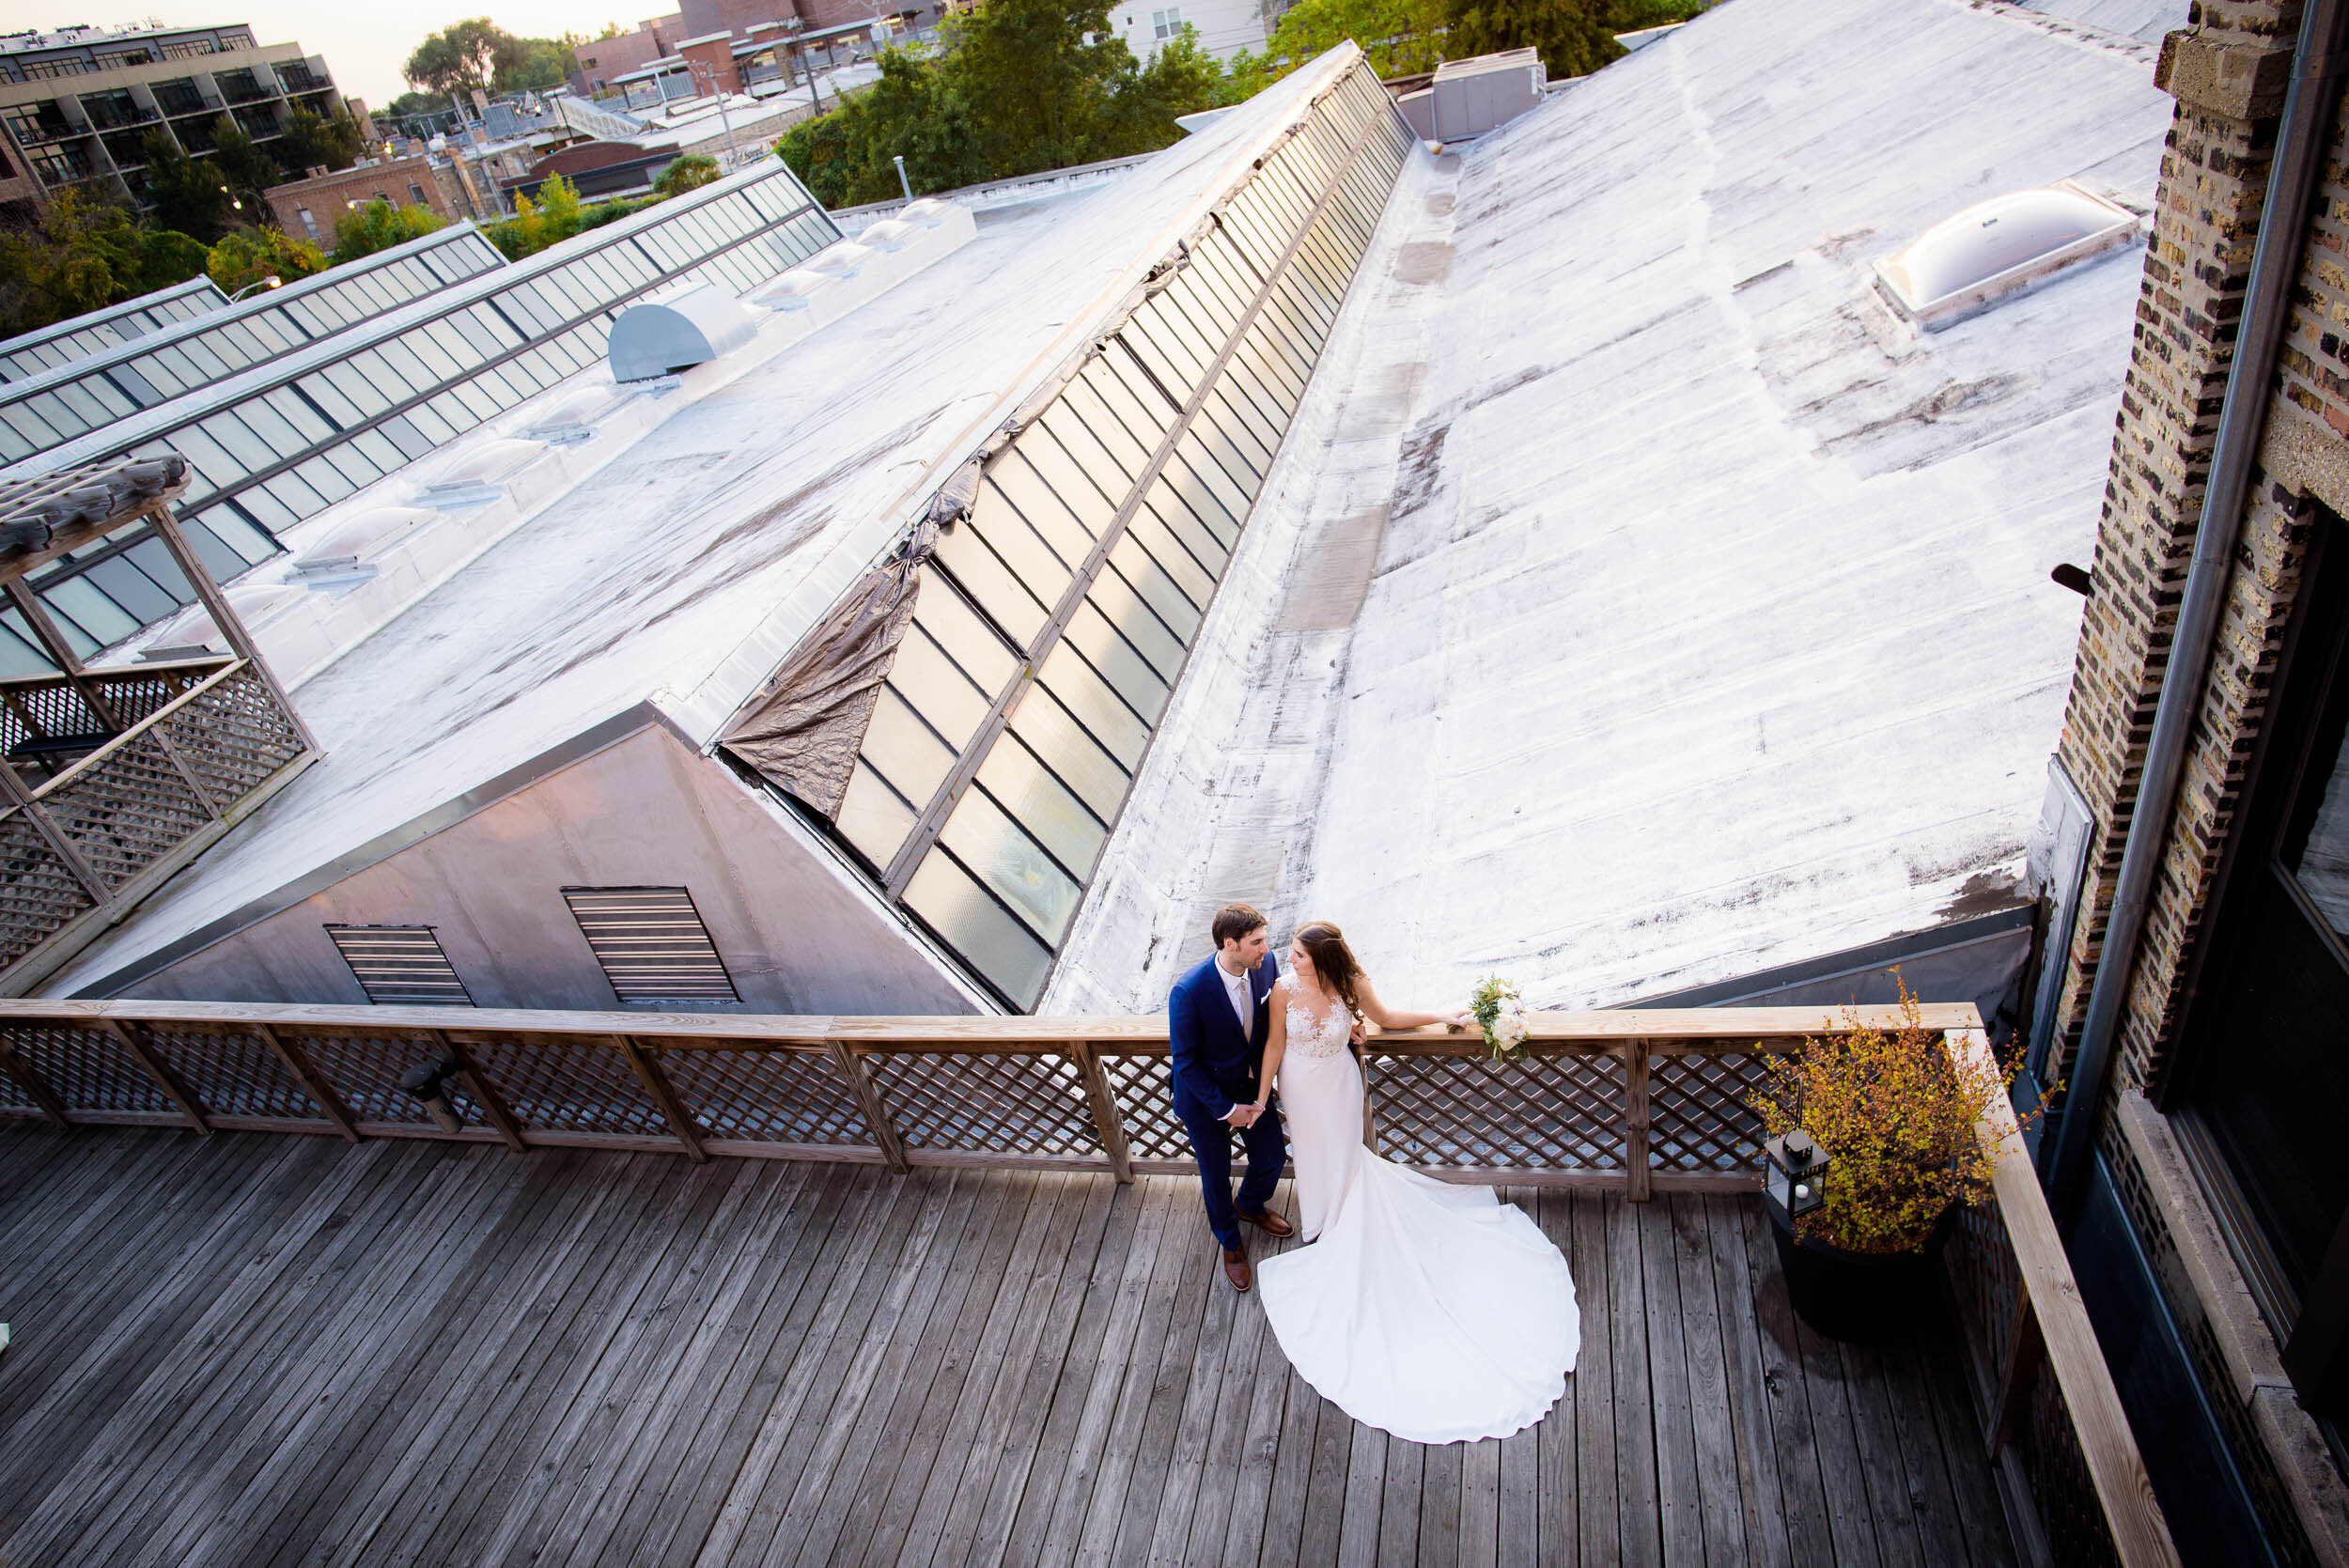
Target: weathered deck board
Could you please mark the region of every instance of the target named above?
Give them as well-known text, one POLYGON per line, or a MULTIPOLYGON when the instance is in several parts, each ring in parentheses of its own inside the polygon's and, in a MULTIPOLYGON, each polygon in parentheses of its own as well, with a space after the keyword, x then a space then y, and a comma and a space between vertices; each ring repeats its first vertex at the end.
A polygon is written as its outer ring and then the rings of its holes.
POLYGON ((19 1125, 0 1128, 0 1312, 16 1340, 0 1362, 0 1560, 14 1568, 88 1563, 309 1565, 405 1561, 705 1564, 1420 1563, 1964 1561, 2001 1568, 2016 1560, 1945 1330, 1878 1351, 1835 1345, 1800 1328, 1787 1307, 1767 1228, 1751 1200, 1670 1194, 1642 1208, 1609 1196, 1509 1188, 1577 1266, 1585 1361, 1552 1417, 1509 1441, 1426 1450, 1356 1425, 1295 1376, 1251 1299, 1227 1291, 1190 1180, 1013 1171, 883 1170, 473 1146, 19 1125))

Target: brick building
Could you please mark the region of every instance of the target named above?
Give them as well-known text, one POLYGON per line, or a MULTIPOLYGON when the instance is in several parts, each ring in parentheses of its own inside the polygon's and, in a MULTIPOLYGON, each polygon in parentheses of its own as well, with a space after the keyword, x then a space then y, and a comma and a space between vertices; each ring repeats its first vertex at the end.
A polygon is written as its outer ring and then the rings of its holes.
POLYGON ((343 212, 379 199, 397 207, 423 207, 447 221, 467 218, 489 220, 500 215, 492 205, 469 194, 455 165, 417 152, 402 158, 366 162, 338 172, 314 168, 304 178, 272 187, 265 193, 276 226, 288 235, 332 246, 335 221, 343 212))
POLYGON ((2197 24, 2166 39, 2157 81, 2177 100, 2058 765, 2076 802, 2077 857, 2054 879, 2077 885, 2077 916, 2057 921, 2032 1066, 2059 1101, 2039 1145, 2074 1260, 2160 1488, 2191 1487, 2239 1562, 2349 1560, 2349 1493, 2341 1468, 2349 1400, 2349 1169, 2338 1159, 2349 1094, 2349 754, 2343 744, 2349 662, 2349 117, 2341 114, 2345 6, 2327 0, 2196 7, 2197 24))
POLYGON ((592 97, 607 92, 616 78, 673 54, 687 34, 681 14, 676 12, 640 22, 633 31, 576 45, 573 51, 579 69, 575 83, 592 97))

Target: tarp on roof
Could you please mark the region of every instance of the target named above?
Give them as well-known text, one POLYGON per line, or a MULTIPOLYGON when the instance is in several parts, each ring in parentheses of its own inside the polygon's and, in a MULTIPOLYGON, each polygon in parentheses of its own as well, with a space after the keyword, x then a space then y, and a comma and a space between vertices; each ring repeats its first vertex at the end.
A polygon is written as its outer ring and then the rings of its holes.
POLYGON ((936 528, 926 521, 918 526, 895 557, 866 574, 801 642, 721 741, 721 746, 775 785, 830 819, 836 817, 867 726, 916 604, 920 568, 935 549, 936 528))

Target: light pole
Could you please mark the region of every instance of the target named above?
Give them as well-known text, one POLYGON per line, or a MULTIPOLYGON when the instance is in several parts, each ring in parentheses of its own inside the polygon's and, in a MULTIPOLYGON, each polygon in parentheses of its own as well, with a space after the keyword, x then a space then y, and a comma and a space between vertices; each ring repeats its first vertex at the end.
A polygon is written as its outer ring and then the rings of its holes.
POLYGON ((269 274, 240 288, 228 296, 228 302, 232 303, 257 289, 274 289, 282 286, 283 279, 277 274, 269 274))
POLYGON ((726 146, 725 173, 731 174, 737 165, 737 151, 725 104, 726 94, 717 81, 714 66, 701 62, 688 62, 688 68, 697 86, 707 85, 717 103, 726 146))

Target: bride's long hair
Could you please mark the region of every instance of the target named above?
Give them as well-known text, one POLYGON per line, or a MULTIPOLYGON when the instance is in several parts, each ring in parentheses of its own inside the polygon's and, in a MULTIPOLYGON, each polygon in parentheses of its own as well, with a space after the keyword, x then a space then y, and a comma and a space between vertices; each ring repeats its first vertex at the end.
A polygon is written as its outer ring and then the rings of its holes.
POLYGON ((1311 958, 1318 986, 1336 996, 1358 1021, 1362 1017, 1359 998, 1359 986, 1364 973, 1336 924, 1324 921, 1314 921, 1299 926, 1295 939, 1311 958))

